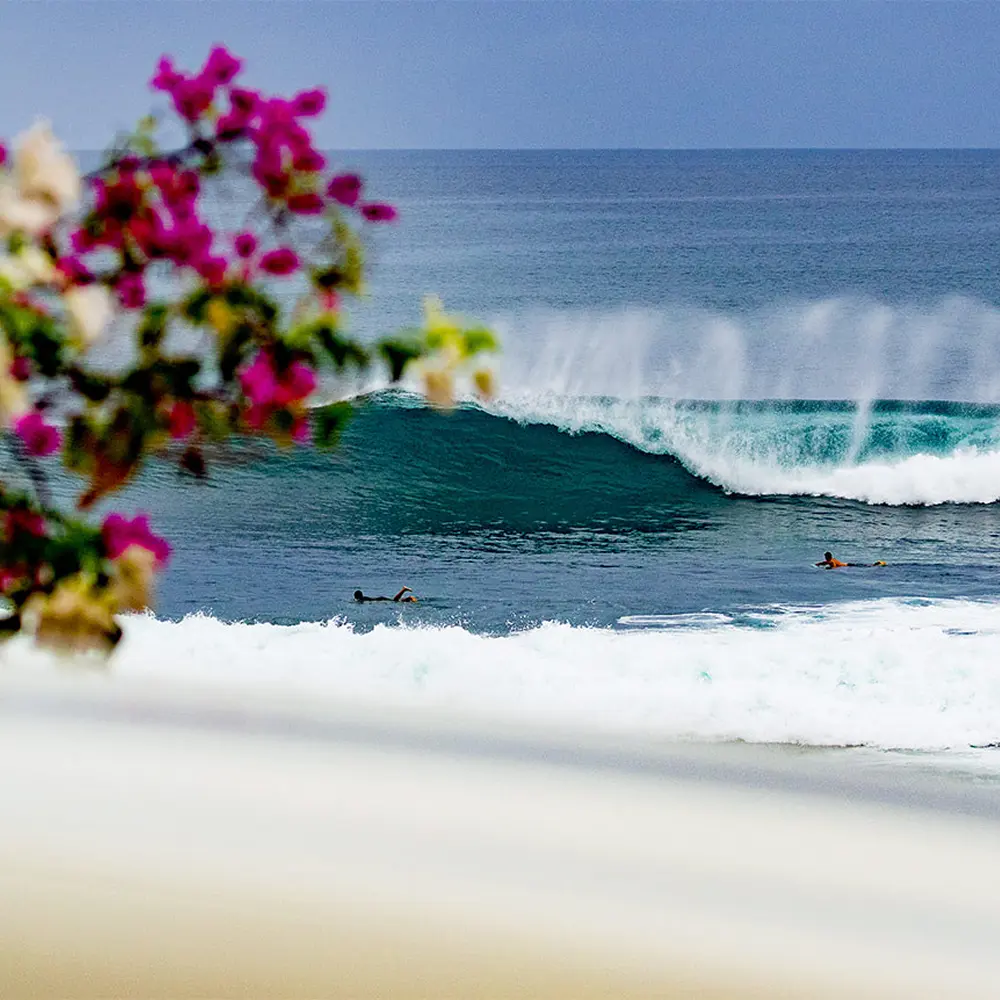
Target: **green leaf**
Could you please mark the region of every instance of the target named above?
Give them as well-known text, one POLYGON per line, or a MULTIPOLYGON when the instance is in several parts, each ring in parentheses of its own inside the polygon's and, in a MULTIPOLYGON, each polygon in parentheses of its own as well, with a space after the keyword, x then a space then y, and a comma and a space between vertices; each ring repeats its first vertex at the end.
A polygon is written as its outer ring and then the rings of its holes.
POLYGON ((166 332, 170 311, 169 305, 162 303, 152 303, 146 307, 136 332, 138 344, 142 349, 154 349, 159 347, 166 332))
POLYGON ((318 340, 320 347, 335 369, 340 371, 352 364, 359 369, 364 369, 369 363, 370 359, 367 350, 358 342, 341 336, 334 326, 327 322, 319 322, 312 329, 313 336, 318 340))
POLYGON ((496 352, 499 348, 498 341, 492 331, 484 327, 475 327, 463 331, 463 356, 471 357, 482 352, 496 352))
POLYGON ((424 345, 418 337, 404 335, 380 341, 377 347, 378 354, 386 363, 390 370, 390 378, 392 382, 398 382, 403 376, 408 365, 426 353, 424 345))
POLYGON ((213 297, 213 291, 204 288, 198 290, 183 301, 182 308, 184 316, 196 323, 204 322, 207 308, 213 297))
POLYGON ((93 374, 74 368, 68 374, 72 387, 82 396, 92 402, 101 402, 107 398, 114 383, 110 378, 93 374))
POLYGON ((242 362, 245 348, 252 338, 253 334, 252 328, 247 323, 241 323, 235 327, 225 342, 218 360, 220 375, 223 381, 227 383, 234 379, 236 371, 242 362))
POLYGON ((316 446, 322 449, 331 449, 337 446, 343 431, 353 414, 353 408, 349 402, 338 402, 318 409, 313 412, 313 435, 316 446))

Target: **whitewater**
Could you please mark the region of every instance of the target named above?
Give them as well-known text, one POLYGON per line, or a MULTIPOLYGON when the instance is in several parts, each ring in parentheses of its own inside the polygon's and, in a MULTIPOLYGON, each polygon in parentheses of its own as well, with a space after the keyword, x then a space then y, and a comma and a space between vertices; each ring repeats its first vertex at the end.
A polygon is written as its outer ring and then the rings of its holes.
POLYGON ((534 312, 516 318, 498 317, 495 324, 510 346, 501 363, 503 394, 490 411, 526 423, 548 423, 570 433, 606 433, 643 451, 675 457, 693 474, 731 493, 756 496, 793 495, 841 498, 888 505, 987 504, 1000 500, 1000 412, 992 405, 1000 394, 1000 309, 968 297, 950 295, 930 303, 889 305, 853 295, 808 302, 793 302, 740 314, 682 306, 575 313, 534 312), (801 405, 808 402, 829 404, 829 410, 801 405), (954 402, 950 410, 924 401, 954 402), (708 401, 715 406, 691 407, 692 400, 708 401), (887 413, 886 402, 901 404, 887 413))
MULTIPOLYGON (((623 618, 619 629, 597 629, 552 622, 503 636, 478 635, 462 627, 411 626, 400 620, 362 633, 341 619, 288 626, 223 622, 201 614, 170 623, 150 617, 131 617, 114 671, 119 684, 167 684, 202 691, 308 704, 313 712, 328 706, 382 707, 569 732, 591 731, 664 740, 743 741, 827 747, 864 746, 889 750, 980 750, 982 764, 997 765, 989 745, 1000 743, 1000 607, 991 602, 875 600, 825 608, 775 608, 738 619, 724 615, 635 616, 623 618)), ((20 647, 14 660, 21 669, 44 669, 45 655, 20 647)))

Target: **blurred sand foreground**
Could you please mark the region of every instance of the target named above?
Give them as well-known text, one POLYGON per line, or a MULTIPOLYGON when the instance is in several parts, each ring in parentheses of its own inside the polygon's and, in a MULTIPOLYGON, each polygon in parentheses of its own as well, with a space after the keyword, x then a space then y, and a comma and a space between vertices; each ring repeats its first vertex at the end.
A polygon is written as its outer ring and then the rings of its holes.
POLYGON ((844 755, 802 755, 768 748, 653 746, 516 731, 420 715, 226 701, 158 688, 4 677, 0 683, 0 993, 1 997, 542 997, 951 997, 1000 993, 1000 808, 991 789, 898 771, 861 771, 844 755))

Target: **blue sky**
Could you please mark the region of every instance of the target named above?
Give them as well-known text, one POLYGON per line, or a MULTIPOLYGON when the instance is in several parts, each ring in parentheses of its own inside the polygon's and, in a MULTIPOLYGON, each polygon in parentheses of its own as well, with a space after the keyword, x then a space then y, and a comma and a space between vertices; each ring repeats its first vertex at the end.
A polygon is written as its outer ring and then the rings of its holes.
POLYGON ((323 2, 304 0, 61 0, 0 0, 0 136, 11 135, 42 113, 74 149, 94 148, 156 104, 145 85, 156 59, 166 51, 194 67, 214 41, 223 41, 248 60, 247 83, 280 93, 323 83, 331 93, 331 107, 317 131, 321 145, 340 148, 563 147, 799 147, 1000 146, 1000 2, 771 2, 696 0, 687 3, 566 0, 519 2, 462 0, 323 2))

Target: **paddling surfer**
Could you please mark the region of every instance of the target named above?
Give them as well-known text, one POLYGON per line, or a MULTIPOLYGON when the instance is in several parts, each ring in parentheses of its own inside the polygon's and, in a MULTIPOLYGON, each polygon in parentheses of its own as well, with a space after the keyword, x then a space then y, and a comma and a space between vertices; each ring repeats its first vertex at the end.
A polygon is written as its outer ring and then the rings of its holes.
POLYGON ((395 596, 391 598, 383 596, 374 597, 364 595, 361 590, 354 591, 354 600, 359 603, 376 602, 417 603, 417 598, 411 594, 413 593, 409 587, 403 587, 395 596))
POLYGON ((886 566, 885 562, 880 560, 870 564, 860 564, 844 562, 834 558, 831 552, 828 551, 824 553, 824 559, 814 565, 818 567, 831 569, 835 568, 856 567, 875 567, 886 566))

